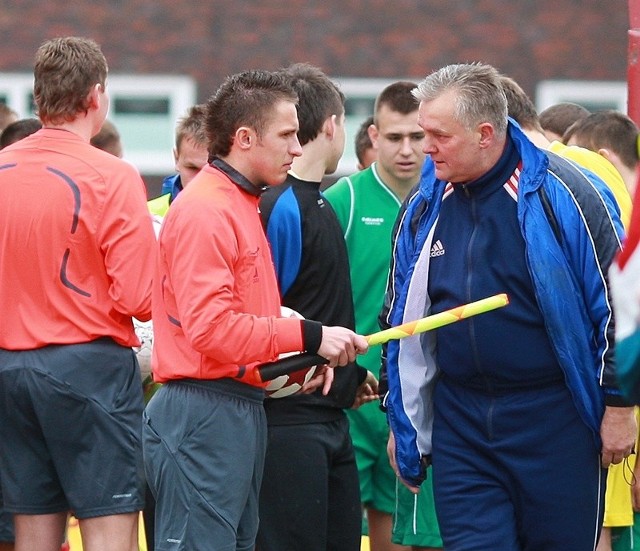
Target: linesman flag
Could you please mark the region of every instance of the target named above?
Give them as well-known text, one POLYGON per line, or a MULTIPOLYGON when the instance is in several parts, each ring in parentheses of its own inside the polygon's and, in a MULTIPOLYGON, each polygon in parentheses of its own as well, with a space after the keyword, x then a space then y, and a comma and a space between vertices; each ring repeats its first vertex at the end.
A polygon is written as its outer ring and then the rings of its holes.
MULTIPOLYGON (((636 192, 629 231, 623 248, 609 270, 610 283, 616 318, 616 371, 620 389, 625 396, 635 404, 640 404, 640 193, 636 192)), ((640 178, 636 187, 640 189, 640 178)))

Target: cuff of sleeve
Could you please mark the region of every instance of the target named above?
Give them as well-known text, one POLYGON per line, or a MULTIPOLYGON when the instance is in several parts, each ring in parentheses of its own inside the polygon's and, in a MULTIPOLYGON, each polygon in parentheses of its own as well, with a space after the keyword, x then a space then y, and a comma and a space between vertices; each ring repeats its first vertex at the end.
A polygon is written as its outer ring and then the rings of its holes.
POLYGON ((606 406, 619 407, 625 408, 626 407, 631 407, 635 405, 633 402, 629 402, 619 389, 615 388, 608 387, 604 387, 604 403, 606 406))
POLYGON ((615 393, 611 393, 605 392, 605 405, 613 407, 632 407, 634 404, 628 401, 625 397, 620 394, 615 393))
POLYGON ((313 354, 317 353, 322 341, 322 324, 318 321, 306 320, 302 320, 303 340, 305 351, 313 354))

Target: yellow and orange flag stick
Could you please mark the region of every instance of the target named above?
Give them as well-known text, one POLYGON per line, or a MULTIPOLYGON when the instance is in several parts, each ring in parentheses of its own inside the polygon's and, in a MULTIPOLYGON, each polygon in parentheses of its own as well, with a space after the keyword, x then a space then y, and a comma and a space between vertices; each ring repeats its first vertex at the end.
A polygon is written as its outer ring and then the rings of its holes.
MULTIPOLYGON (((430 331, 467 318, 506 306, 509 302, 507 294, 501 293, 436 314, 371 334, 365 337, 370 346, 386 343, 390 340, 400 339, 430 331)), ((282 375, 327 362, 324 358, 315 354, 303 353, 272 362, 260 365, 255 368, 254 375, 258 381, 268 381, 282 375)))
POLYGON ((436 314, 374 333, 365 337, 370 346, 386 343, 390 340, 400 339, 439 328, 452 323, 505 306, 510 302, 506 293, 495 295, 470 303, 436 314))

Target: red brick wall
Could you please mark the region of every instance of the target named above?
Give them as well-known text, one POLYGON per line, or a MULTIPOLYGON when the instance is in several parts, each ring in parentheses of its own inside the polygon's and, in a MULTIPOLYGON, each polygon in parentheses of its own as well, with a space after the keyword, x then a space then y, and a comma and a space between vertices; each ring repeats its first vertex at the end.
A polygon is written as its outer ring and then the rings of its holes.
POLYGON ((626 0, 286 0, 212 0, 192 3, 178 0, 104 0, 100 2, 49 0, 10 0, 0 8, 0 71, 31 71, 33 53, 42 40, 57 35, 77 34, 94 37, 102 46, 113 72, 177 72, 191 75, 198 80, 200 100, 206 99, 225 75, 249 68, 276 68, 294 61, 310 61, 334 76, 421 78, 432 70, 452 62, 479 60, 491 63, 520 82, 527 92, 533 94, 537 80, 555 78, 625 80, 628 17, 626 0))

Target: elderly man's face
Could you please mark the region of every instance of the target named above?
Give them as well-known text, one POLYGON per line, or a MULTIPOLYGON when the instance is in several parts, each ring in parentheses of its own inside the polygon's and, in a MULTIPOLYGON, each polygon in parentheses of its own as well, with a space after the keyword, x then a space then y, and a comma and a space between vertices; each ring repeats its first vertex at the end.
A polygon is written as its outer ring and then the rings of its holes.
POLYGON ((455 183, 463 183, 471 181, 483 175, 487 166, 483 163, 484 149, 481 144, 482 135, 479 128, 469 130, 454 118, 455 91, 451 90, 430 101, 420 103, 418 114, 418 123, 425 133, 425 143, 424 152, 430 156, 435 166, 435 174, 438 179, 455 183))

